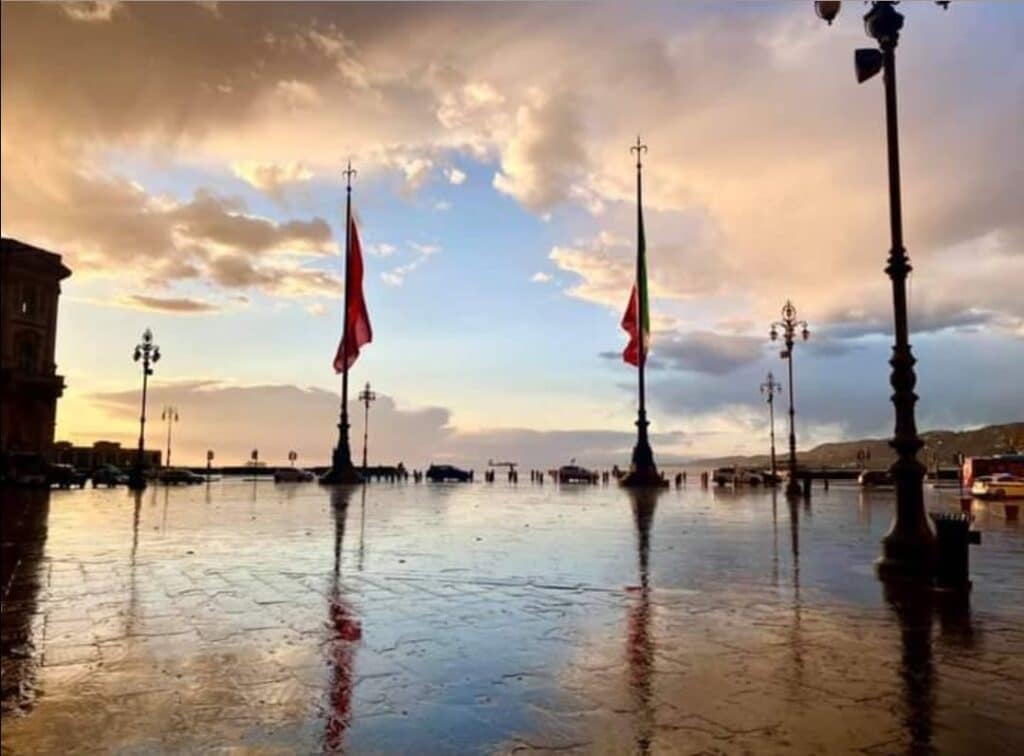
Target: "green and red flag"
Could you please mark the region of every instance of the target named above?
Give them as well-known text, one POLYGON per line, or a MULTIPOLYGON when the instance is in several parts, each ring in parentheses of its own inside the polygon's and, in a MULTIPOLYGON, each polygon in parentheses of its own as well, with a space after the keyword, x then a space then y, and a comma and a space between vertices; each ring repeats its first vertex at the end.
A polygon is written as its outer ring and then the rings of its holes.
POLYGON ((346 266, 349 278, 345 282, 346 290, 347 309, 344 315, 343 334, 334 359, 333 366, 336 373, 347 371, 354 363, 358 357, 362 346, 372 341, 372 329, 363 292, 363 263, 360 242, 354 218, 351 218, 348 231, 349 235, 348 251, 349 259, 346 266))
POLYGON ((648 303, 645 239, 643 226, 642 211, 638 211, 638 246, 636 270, 636 277, 625 313, 620 326, 629 334, 630 339, 623 352, 623 358, 626 363, 639 367, 646 359, 650 341, 650 325, 648 303))

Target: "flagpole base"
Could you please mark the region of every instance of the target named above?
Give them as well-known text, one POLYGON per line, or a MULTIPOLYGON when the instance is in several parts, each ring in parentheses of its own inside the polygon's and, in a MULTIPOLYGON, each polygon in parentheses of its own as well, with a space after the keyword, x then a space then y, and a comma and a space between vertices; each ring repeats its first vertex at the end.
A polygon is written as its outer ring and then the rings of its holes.
POLYGON ((353 466, 347 467, 333 467, 318 478, 321 485, 359 485, 364 483, 364 479, 357 469, 353 466))
POLYGON ((669 486, 669 482, 661 476, 656 467, 650 466, 633 469, 620 480, 620 486, 626 488, 665 488, 669 486))
MULTIPOLYGON (((319 482, 324 485, 359 485, 365 482, 358 469, 352 463, 347 443, 343 443, 334 449, 331 469, 320 476, 319 482)), ((343 434, 342 441, 348 441, 343 434)))

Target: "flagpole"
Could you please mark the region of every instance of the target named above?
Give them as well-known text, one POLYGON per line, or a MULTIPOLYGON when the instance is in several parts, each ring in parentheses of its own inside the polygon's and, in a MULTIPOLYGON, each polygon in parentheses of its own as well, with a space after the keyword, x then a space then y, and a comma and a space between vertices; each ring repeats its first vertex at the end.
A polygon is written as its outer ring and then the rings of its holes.
MULTIPOLYGON (((332 457, 332 468, 319 480, 323 483, 333 484, 344 483, 362 483, 362 478, 352 464, 349 439, 348 400, 348 366, 347 361, 342 370, 342 386, 339 423, 338 422, 339 438, 332 457)), ((348 341, 350 337, 349 314, 351 271, 352 214, 351 205, 352 179, 357 173, 349 161, 343 173, 346 178, 345 266, 344 281, 342 353, 347 354, 348 341)))
POLYGON ((629 150, 637 154, 637 250, 635 287, 637 294, 636 332, 638 343, 638 417, 636 423, 638 431, 637 442, 633 450, 631 470, 622 480, 621 485, 629 487, 660 487, 666 485, 657 470, 648 437, 648 422, 646 414, 645 368, 647 353, 646 332, 644 316, 648 309, 646 279, 645 242, 642 208, 642 155, 648 149, 638 135, 636 143, 629 150))
POLYGON ((638 136, 636 145, 630 148, 637 154, 636 170, 637 174, 637 232, 638 236, 635 285, 637 286, 637 331, 639 335, 638 366, 638 390, 639 394, 638 411, 638 448, 643 444, 649 448, 647 437, 647 425, 645 399, 645 370, 647 346, 645 342, 643 315, 647 308, 646 295, 646 286, 641 284, 641 275, 646 273, 643 259, 645 243, 643 229, 642 206, 642 163, 641 156, 647 149, 638 136))

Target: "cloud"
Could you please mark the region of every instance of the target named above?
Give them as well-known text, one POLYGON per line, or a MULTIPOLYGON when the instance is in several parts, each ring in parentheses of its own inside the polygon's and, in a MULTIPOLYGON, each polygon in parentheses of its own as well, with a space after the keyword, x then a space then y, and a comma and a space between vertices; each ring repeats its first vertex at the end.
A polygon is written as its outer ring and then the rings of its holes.
POLYGON ((313 172, 301 162, 293 161, 281 164, 252 161, 240 161, 232 164, 232 169, 236 176, 280 202, 283 198, 285 189, 293 184, 307 182, 314 176, 313 172))
POLYGON ((151 194, 133 181, 88 170, 76 170, 63 163, 54 164, 49 175, 36 174, 17 182, 8 182, 6 166, 28 157, 18 154, 9 161, 5 153, 4 188, 0 219, 5 234, 61 250, 72 269, 90 276, 119 277, 128 266, 147 281, 164 285, 180 280, 206 278, 227 287, 256 286, 268 292, 298 294, 318 284, 337 287, 336 279, 326 274, 305 270, 283 260, 281 256, 318 258, 338 251, 329 225, 321 218, 280 222, 248 213, 244 201, 200 187, 188 202, 151 194), (56 205, 63 209, 58 215, 51 211, 56 205))
MULTIPOLYGON (((239 386, 206 379, 175 382, 156 381, 150 384, 150 400, 155 407, 165 403, 178 407, 182 420, 175 430, 176 457, 196 463, 205 458, 205 451, 214 442, 218 461, 227 464, 243 464, 252 448, 259 448, 261 458, 272 464, 286 464, 288 450, 298 451, 300 464, 315 465, 326 464, 336 440, 337 394, 319 389, 285 385, 239 386)), ((392 463, 403 460, 421 459, 426 450, 442 442, 451 432, 449 411, 439 408, 400 410, 391 397, 378 393, 371 419, 373 440, 371 462, 392 463)), ((94 393, 86 399, 108 414, 112 421, 122 421, 126 426, 135 421, 140 392, 133 390, 94 393)), ((352 439, 362 434, 362 412, 354 399, 350 408, 352 439)))
POLYGON ((368 245, 367 249, 370 255, 380 257, 388 257, 394 254, 397 249, 394 245, 382 242, 368 245))
MULTIPOLYGON (((861 35, 858 14, 846 14, 829 32, 799 4, 680 4, 641 16, 611 5, 586 14, 559 4, 402 5, 221 4, 215 13, 194 4, 63 5, 6 2, 2 9, 0 224, 3 232, 64 251, 80 280, 89 275, 195 282, 311 297, 340 283, 316 267, 325 252, 337 252, 315 217, 263 217, 226 195, 233 165, 254 159, 267 166, 300 165, 319 176, 336 170, 338 157, 360 155, 361 178, 400 174, 402 192, 422 190, 437 169, 495 170, 494 190, 548 222, 543 238, 569 294, 620 313, 631 285, 635 245, 635 171, 628 148, 639 130, 645 139, 644 195, 654 316, 681 334, 710 331, 750 336, 776 317, 779 303, 792 296, 813 326, 807 358, 836 364, 862 378, 866 368, 846 359, 873 360, 891 328, 890 284, 882 272, 888 244, 882 97, 877 80, 858 87, 849 76, 849 47, 838 35, 861 35), (170 166, 176 198, 131 181, 125 165, 146 176, 170 166), (206 203, 194 190, 205 188, 216 198, 206 203)), ((1022 9, 1014 4, 961 3, 945 14, 913 13, 913 35, 930 43, 901 48, 901 72, 913 94, 901 103, 906 238, 915 268, 910 287, 912 337, 959 345, 966 330, 1003 340, 986 344, 1000 357, 976 384, 998 388, 1003 375, 1017 373, 1024 318, 1018 283, 1024 275, 1024 215, 1018 210, 1022 172, 1018 130, 1024 116, 1024 68, 1017 66, 1022 9)), ((724 383, 712 373, 662 371, 715 404, 724 383)), ((956 412, 985 414, 991 401, 976 392, 974 410, 958 399, 975 387, 940 385, 956 412)), ((746 380, 758 363, 736 366, 728 376, 746 380)), ((449 225, 437 239, 446 246, 455 239, 449 225)))
POLYGON ((291 251, 323 254, 333 250, 334 246, 330 227, 323 219, 291 220, 281 223, 245 213, 244 203, 238 199, 220 196, 209 190, 199 189, 190 202, 172 206, 166 214, 175 233, 193 243, 214 245, 255 254, 271 251, 291 251))
POLYGON ((289 110, 295 111, 314 108, 322 104, 323 99, 315 87, 307 83, 295 80, 278 81, 274 94, 274 97, 278 100, 289 110))
POLYGON ((430 158, 423 155, 415 155, 399 153, 392 158, 392 164, 402 173, 403 179, 402 192, 407 196, 414 194, 424 186, 429 178, 434 167, 434 161, 430 158))
POLYGON ((665 338, 656 337, 652 348, 653 354, 670 369, 714 375, 725 375, 743 366, 759 361, 764 354, 766 341, 762 338, 704 331, 695 331, 688 333, 669 335, 665 338))
MULTIPOLYGON (((679 300, 713 296, 743 276, 732 270, 728 262, 712 253, 720 233, 699 213, 647 210, 644 215, 648 282, 652 303, 652 314, 656 314, 658 299, 679 300)), ((624 307, 635 278, 637 240, 635 204, 616 202, 608 206, 602 218, 602 228, 590 237, 577 238, 569 245, 555 245, 548 256, 560 270, 576 275, 579 280, 565 290, 567 295, 619 310, 624 307)))
MULTIPOLYGON (((196 464, 203 460, 213 438, 218 461, 224 464, 243 464, 254 446, 269 464, 286 464, 288 450, 298 451, 300 465, 327 465, 336 437, 337 393, 291 385, 240 386, 203 379, 176 382, 154 381, 149 386, 152 405, 171 404, 178 408, 182 418, 175 430, 175 458, 196 464)), ((370 417, 370 463, 398 463, 422 468, 431 462, 452 462, 482 470, 488 458, 511 458, 524 465, 545 468, 567 463, 570 457, 588 465, 626 465, 636 436, 633 430, 562 430, 540 431, 518 428, 502 428, 461 431, 452 425, 451 411, 441 407, 402 409, 393 397, 378 392, 370 417)), ((137 420, 139 390, 96 392, 85 399, 125 430, 122 437, 127 441, 137 420)), ((651 440, 660 447, 685 449, 689 441, 680 433, 655 433, 651 440)), ((349 410, 352 441, 362 436, 363 413, 358 401, 352 399, 349 410)), ((664 463, 675 457, 667 451, 659 456, 664 463)), ((74 439, 80 443, 95 440, 84 436, 74 439)))
POLYGON ((413 241, 408 242, 409 247, 424 257, 430 256, 438 253, 441 249, 439 245, 435 244, 421 243, 413 241))
POLYGON ((445 175, 451 185, 459 185, 463 184, 467 177, 467 174, 457 168, 452 167, 445 169, 445 175))
POLYGON ((217 305, 201 300, 184 297, 158 297, 134 294, 126 297, 121 301, 130 306, 142 309, 164 312, 190 314, 213 312, 221 309, 217 305))
POLYGON ((531 276, 530 281, 536 283, 547 283, 551 281, 553 277, 549 274, 541 271, 538 271, 531 276))
POLYGON ((497 190, 514 197, 530 210, 547 211, 566 199, 573 184, 580 179, 586 169, 587 159, 583 144, 582 121, 578 113, 576 99, 566 91, 552 97, 539 90, 534 90, 528 103, 520 106, 516 112, 514 136, 502 149, 501 171, 495 174, 493 184, 497 190))
POLYGON ((431 257, 441 251, 440 245, 435 244, 421 243, 408 240, 407 245, 413 252, 415 256, 408 262, 394 266, 390 270, 380 273, 380 279, 389 286, 398 287, 403 285, 407 276, 422 265, 431 257))
POLYGON ((121 4, 115 0, 93 0, 80 2, 69 2, 61 4, 62 9, 73 20, 86 22, 99 22, 110 21, 115 11, 121 4))

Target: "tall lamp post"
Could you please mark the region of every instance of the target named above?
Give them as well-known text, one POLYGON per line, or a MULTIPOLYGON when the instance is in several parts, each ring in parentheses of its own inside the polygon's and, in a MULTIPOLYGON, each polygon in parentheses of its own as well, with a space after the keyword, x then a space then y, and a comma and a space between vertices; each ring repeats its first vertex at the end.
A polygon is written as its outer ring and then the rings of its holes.
POLYGON ((358 394, 358 400, 364 403, 364 429, 363 446, 362 465, 363 475, 366 476, 367 466, 368 425, 368 420, 370 403, 376 400, 376 393, 371 390, 370 382, 367 382, 364 389, 358 394))
POLYGON ((165 406, 161 414, 161 419, 167 423, 167 439, 165 467, 170 468, 171 456, 171 450, 172 428, 174 423, 178 422, 179 416, 176 407, 170 406, 165 406))
MULTIPOLYGON (((915 362, 909 342, 906 285, 906 278, 912 269, 903 242, 895 61, 895 51, 904 21, 904 16, 895 10, 893 1, 873 2, 864 17, 865 33, 877 41, 878 48, 857 49, 854 57, 856 77, 860 84, 883 71, 886 120, 891 247, 886 270, 892 284, 895 341, 890 361, 891 371, 892 400, 895 410, 895 430, 890 445, 897 453, 897 459, 890 468, 896 495, 896 510, 892 526, 882 541, 882 555, 876 564, 879 576, 930 576, 934 554, 935 535, 926 515, 923 496, 924 467, 916 457, 923 444, 917 433, 915 417, 915 362)), ((815 3, 818 15, 830 25, 838 14, 841 3, 820 1, 815 3)), ((949 2, 936 2, 944 9, 949 2)))
POLYGON ((129 477, 128 487, 133 490, 143 490, 147 486, 144 474, 144 436, 146 417, 146 408, 148 381, 148 377, 153 374, 153 366, 161 358, 159 346, 153 343, 153 336, 151 330, 147 327, 142 336, 142 341, 134 348, 133 361, 142 363, 142 373, 143 379, 140 421, 140 430, 135 465, 129 477))
POLYGON ((788 299, 781 311, 782 319, 771 324, 770 339, 775 342, 779 337, 779 330, 781 329, 785 348, 779 356, 787 360, 788 371, 789 417, 789 460, 788 464, 789 474, 785 493, 789 497, 799 496, 801 491, 797 476, 794 387, 793 378, 793 349, 797 330, 805 341, 809 338, 808 322, 797 319, 797 310, 788 299))
POLYGON ((777 394, 781 393, 782 387, 774 378, 773 373, 769 371, 765 381, 760 386, 761 395, 765 397, 769 408, 770 430, 770 454, 771 474, 772 486, 777 485, 777 469, 774 424, 774 399, 777 394))

